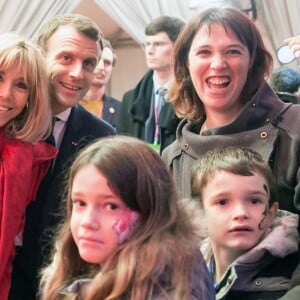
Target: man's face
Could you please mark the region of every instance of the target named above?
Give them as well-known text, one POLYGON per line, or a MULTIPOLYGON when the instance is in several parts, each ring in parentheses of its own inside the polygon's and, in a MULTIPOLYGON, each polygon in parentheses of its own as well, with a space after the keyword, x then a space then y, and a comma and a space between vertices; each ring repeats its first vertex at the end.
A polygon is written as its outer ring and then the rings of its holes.
POLYGON ((92 83, 92 85, 98 86, 102 86, 107 84, 111 76, 112 71, 113 67, 114 56, 112 51, 109 47, 105 47, 101 53, 101 57, 95 69, 94 73, 94 77, 92 83))
POLYGON ((95 41, 79 33, 71 26, 63 26, 58 28, 47 41, 47 53, 46 53, 48 73, 50 77, 50 81, 52 108, 55 114, 61 112, 67 108, 76 105, 84 96, 88 90, 92 81, 94 69, 96 66, 100 49, 97 41, 95 41))
POLYGON ((146 35, 144 47, 145 51, 147 66, 151 69, 155 71, 162 71, 171 69, 173 58, 172 60, 173 54, 173 43, 165 32, 161 32, 155 35, 147 36, 146 35))

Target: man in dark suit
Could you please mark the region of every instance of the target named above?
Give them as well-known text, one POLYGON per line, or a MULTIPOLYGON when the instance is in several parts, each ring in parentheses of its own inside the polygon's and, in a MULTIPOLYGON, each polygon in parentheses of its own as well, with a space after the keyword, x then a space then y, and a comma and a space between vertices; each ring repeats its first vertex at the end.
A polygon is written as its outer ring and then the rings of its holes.
POLYGON ((120 101, 112 97, 105 94, 106 86, 110 79, 112 72, 113 67, 115 66, 116 60, 116 56, 110 43, 108 40, 104 40, 103 46, 103 50, 99 61, 95 69, 94 74, 94 78, 90 88, 83 100, 80 101, 80 104, 88 110, 101 118, 109 123, 115 128, 117 123, 120 106, 120 101))
POLYGON ((64 180, 65 174, 78 151, 95 139, 116 133, 115 129, 107 123, 93 115, 78 104, 89 89, 93 76, 93 71, 96 66, 102 49, 100 49, 102 35, 96 24, 88 18, 74 14, 67 14, 54 17, 43 25, 37 42, 45 51, 50 83, 51 105, 56 120, 53 131, 56 146, 59 150, 58 154, 42 183, 40 187, 36 201, 27 209, 25 226, 23 234, 23 246, 18 248, 12 275, 12 285, 9 299, 22 300, 36 299, 39 269, 45 263, 51 248, 51 232, 60 221, 59 212, 63 196, 64 180))
POLYGON ((148 24, 145 29, 145 40, 144 47, 146 60, 149 70, 138 83, 135 88, 126 92, 122 99, 117 129, 119 133, 130 135, 146 141, 154 147, 157 151, 161 153, 163 149, 174 141, 176 137, 176 129, 179 121, 174 112, 172 105, 168 102, 167 92, 171 84, 173 76, 173 60, 174 44, 179 34, 185 23, 176 17, 162 16, 155 19, 148 24), (160 103, 160 89, 164 92, 166 97, 160 103))

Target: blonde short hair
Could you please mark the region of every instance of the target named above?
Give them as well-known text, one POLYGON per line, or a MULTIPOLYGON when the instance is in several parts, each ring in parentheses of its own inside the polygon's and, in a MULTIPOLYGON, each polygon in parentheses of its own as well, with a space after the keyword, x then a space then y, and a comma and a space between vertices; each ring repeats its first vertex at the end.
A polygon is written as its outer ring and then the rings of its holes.
POLYGON ((34 143, 46 138, 51 133, 51 111, 49 99, 49 95, 48 82, 45 59, 43 52, 37 45, 26 40, 17 33, 8 33, 4 34, 0 34, 0 70, 15 69, 21 69, 24 73, 24 78, 27 84, 29 93, 26 105, 21 113, 7 123, 5 127, 6 135, 9 137, 18 139, 27 142, 34 143))

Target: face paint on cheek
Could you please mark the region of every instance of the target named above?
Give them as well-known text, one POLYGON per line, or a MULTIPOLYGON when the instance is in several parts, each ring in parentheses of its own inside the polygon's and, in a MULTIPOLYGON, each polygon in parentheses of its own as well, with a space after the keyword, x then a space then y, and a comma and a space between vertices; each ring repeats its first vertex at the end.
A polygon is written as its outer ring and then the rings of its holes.
POLYGON ((264 221, 266 220, 268 207, 266 204, 265 209, 262 213, 262 219, 258 226, 259 230, 263 230, 261 231, 265 230, 264 221))
MULTIPOLYGON (((267 217, 268 211, 269 208, 268 203, 267 203, 263 212, 262 213, 262 219, 258 226, 259 230, 263 230, 262 231, 266 229, 265 226, 264 222, 265 222, 267 217)), ((270 193, 268 187, 264 184, 263 183, 263 188, 266 192, 269 200, 270 197, 270 193)))
POLYGON ((140 215, 138 212, 128 209, 121 214, 121 216, 113 223, 112 228, 116 231, 118 238, 118 244, 122 244, 135 230, 137 227, 139 223, 140 215))

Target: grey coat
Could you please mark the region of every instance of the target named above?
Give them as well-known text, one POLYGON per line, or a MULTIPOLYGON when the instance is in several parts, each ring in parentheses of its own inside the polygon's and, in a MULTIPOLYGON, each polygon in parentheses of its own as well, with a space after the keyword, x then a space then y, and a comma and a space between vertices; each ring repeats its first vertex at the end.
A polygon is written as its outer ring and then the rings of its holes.
POLYGON ((300 106, 282 102, 274 93, 267 83, 263 83, 251 100, 244 107, 236 119, 226 126, 211 129, 206 131, 201 135, 199 134, 201 125, 204 120, 197 124, 189 122, 185 119, 178 125, 176 140, 168 147, 163 152, 162 157, 165 162, 172 171, 179 191, 184 197, 190 197, 190 175, 192 166, 196 159, 207 151, 217 147, 234 146, 241 146, 250 148, 261 154, 269 163, 272 169, 276 179, 278 187, 280 208, 286 210, 297 213, 300 211, 300 106))
MULTIPOLYGON (((291 276, 296 267, 295 261, 299 255, 299 234, 297 229, 298 221, 298 215, 283 211, 279 211, 269 231, 255 247, 239 257, 229 266, 219 282, 216 291, 216 300, 225 300, 241 299, 245 300, 252 299, 258 300, 269 299, 275 300, 284 295, 290 287, 291 276)), ((208 263, 211 262, 212 254, 209 237, 203 244, 201 249, 208 263)))

